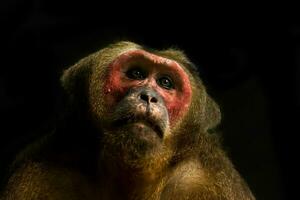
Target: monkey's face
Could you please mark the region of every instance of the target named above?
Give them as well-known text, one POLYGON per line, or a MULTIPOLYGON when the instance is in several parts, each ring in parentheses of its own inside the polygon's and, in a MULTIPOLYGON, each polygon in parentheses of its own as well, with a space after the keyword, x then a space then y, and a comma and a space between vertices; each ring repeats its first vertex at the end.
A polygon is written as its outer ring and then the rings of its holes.
POLYGON ((123 124, 139 122, 139 128, 148 126, 156 132, 156 135, 162 138, 168 133, 169 127, 174 125, 178 119, 182 117, 189 107, 191 98, 191 89, 188 76, 182 68, 177 62, 149 53, 143 50, 133 50, 124 53, 117 57, 109 66, 109 70, 108 77, 103 87, 106 106, 113 108, 113 118, 123 124), (145 126, 142 125, 144 122, 145 126))
POLYGON ((109 65, 105 80, 102 89, 103 93, 102 97, 102 101, 104 105, 105 121, 102 122, 102 129, 104 130, 105 138, 109 137, 109 143, 113 142, 115 146, 123 146, 120 151, 142 156, 156 152, 166 148, 168 138, 172 137, 172 129, 186 113, 191 102, 192 91, 188 75, 184 70, 176 61, 155 55, 140 49, 136 49, 123 52, 113 60, 109 65))

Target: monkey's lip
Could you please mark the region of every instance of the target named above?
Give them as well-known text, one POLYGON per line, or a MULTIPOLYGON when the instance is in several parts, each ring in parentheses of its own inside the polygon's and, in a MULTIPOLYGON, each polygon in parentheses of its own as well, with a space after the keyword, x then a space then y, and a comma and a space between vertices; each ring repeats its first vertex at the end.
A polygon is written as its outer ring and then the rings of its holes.
POLYGON ((120 125, 131 124, 135 123, 142 124, 143 124, 149 127, 155 131, 160 138, 163 138, 163 131, 162 127, 157 124, 154 120, 149 119, 145 117, 135 117, 133 118, 124 118, 117 121, 116 123, 120 125))

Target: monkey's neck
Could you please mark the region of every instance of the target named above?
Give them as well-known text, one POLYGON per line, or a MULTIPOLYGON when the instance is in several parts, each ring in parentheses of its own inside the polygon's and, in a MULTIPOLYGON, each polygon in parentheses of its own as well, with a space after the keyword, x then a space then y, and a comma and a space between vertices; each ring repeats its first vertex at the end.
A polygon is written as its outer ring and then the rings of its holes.
POLYGON ((151 199, 151 198, 157 189, 160 184, 161 186, 164 179, 164 177, 160 174, 164 174, 161 172, 157 172, 156 176, 147 171, 143 171, 140 169, 126 169, 125 171, 123 167, 121 171, 119 167, 109 167, 109 168, 101 169, 101 173, 100 177, 102 188, 102 192, 105 197, 113 199, 151 199))

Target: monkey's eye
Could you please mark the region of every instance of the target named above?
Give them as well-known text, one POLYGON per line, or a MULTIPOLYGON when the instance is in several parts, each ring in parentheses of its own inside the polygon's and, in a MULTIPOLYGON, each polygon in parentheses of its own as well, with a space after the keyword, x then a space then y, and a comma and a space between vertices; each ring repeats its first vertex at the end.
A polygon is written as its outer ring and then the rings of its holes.
POLYGON ((168 90, 174 89, 174 85, 172 80, 171 78, 167 76, 162 76, 164 77, 160 77, 157 81, 158 85, 159 85, 164 88, 168 90))
POLYGON ((131 79, 140 80, 144 80, 147 76, 146 70, 145 72, 143 69, 142 69, 138 67, 135 67, 130 69, 126 72, 126 76, 131 79))

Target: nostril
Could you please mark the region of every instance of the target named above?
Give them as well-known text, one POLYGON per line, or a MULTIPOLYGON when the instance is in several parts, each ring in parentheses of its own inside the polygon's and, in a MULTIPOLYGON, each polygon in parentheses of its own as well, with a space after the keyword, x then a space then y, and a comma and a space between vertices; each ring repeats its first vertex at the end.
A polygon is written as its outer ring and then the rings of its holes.
POLYGON ((153 97, 150 99, 151 104, 152 103, 157 103, 158 102, 157 98, 153 97))
POLYGON ((147 94, 141 94, 140 96, 140 100, 141 99, 146 102, 149 103, 157 103, 158 101, 158 100, 156 97, 152 97, 147 94))
POLYGON ((149 101, 149 99, 148 95, 144 94, 141 94, 140 97, 141 99, 147 102, 149 101))

